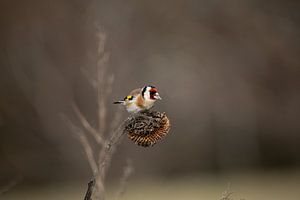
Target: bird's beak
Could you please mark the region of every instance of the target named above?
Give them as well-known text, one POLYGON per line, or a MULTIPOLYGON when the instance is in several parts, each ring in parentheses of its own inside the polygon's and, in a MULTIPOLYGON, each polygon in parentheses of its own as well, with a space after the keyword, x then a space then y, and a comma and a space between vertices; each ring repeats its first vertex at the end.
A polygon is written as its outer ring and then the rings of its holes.
POLYGON ((158 93, 156 93, 155 98, 159 100, 163 100, 162 99, 158 93))

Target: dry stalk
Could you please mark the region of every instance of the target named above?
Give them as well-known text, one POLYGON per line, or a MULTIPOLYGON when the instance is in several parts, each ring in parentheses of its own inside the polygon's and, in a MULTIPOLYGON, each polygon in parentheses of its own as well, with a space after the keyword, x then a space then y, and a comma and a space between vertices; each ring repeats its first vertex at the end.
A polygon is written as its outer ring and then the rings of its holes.
POLYGON ((109 54, 105 50, 106 34, 102 31, 98 29, 97 36, 99 42, 97 51, 96 76, 88 73, 88 70, 82 69, 83 73, 88 79, 88 81, 95 90, 97 98, 98 111, 97 109, 98 122, 97 127, 93 127, 81 111, 74 100, 71 105, 73 110, 81 125, 77 125, 64 115, 63 117, 64 121, 68 124, 71 131, 76 135, 84 150, 89 164, 93 173, 93 178, 88 185, 88 189, 84 198, 86 200, 105 200, 105 182, 107 171, 110 165, 113 154, 122 137, 123 133, 121 129, 124 123, 119 126, 121 118, 120 112, 116 112, 112 121, 108 123, 107 100, 112 91, 112 87, 114 80, 114 76, 109 74, 108 73, 108 67, 107 62, 109 58, 109 54), (100 148, 93 149, 93 143, 96 143, 100 148))
POLYGON ((94 190, 95 184, 95 179, 92 179, 88 184, 88 188, 84 198, 84 200, 91 200, 92 198, 93 188, 94 190))
POLYGON ((233 200, 231 197, 231 195, 234 193, 232 192, 230 187, 231 187, 230 183, 228 183, 227 188, 222 194, 221 198, 219 199, 222 200, 233 200))

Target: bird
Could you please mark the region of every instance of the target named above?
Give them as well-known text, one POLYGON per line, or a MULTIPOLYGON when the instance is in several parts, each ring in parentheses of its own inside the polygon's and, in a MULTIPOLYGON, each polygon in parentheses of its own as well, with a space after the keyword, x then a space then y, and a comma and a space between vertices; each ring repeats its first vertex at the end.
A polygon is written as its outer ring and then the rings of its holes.
POLYGON ((121 104, 125 106, 126 110, 130 113, 137 113, 141 111, 147 110, 151 108, 157 100, 161 100, 162 99, 160 96, 156 87, 149 85, 147 85, 142 88, 138 88, 133 90, 122 100, 113 102, 115 104, 121 104))

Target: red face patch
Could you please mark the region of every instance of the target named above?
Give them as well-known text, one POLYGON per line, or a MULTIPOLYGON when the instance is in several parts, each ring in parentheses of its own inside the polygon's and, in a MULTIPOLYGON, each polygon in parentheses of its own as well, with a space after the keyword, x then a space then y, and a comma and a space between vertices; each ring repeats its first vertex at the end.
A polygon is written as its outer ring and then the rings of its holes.
POLYGON ((152 88, 148 91, 151 93, 157 93, 157 89, 156 88, 152 88))
POLYGON ((155 100, 156 100, 155 96, 153 96, 157 93, 157 89, 155 88, 151 88, 149 91, 150 95, 150 99, 155 100))

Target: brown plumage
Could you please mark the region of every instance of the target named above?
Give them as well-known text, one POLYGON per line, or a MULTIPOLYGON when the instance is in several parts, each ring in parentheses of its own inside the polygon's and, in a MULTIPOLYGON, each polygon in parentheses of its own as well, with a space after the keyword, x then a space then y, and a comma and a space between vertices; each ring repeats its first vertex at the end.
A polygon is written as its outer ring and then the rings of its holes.
POLYGON ((142 88, 138 88, 133 90, 128 94, 132 96, 138 96, 136 95, 140 94, 141 90, 142 90, 142 88))
POLYGON ((125 126, 124 132, 128 135, 129 138, 137 144, 144 147, 152 146, 157 143, 156 142, 164 137, 169 132, 170 128, 170 122, 168 118, 165 113, 161 113, 157 111, 151 110, 147 110, 136 114, 132 116, 126 121, 125 126))
POLYGON ((161 98, 158 92, 157 88, 156 88, 153 86, 144 86, 146 87, 136 89, 130 92, 129 96, 128 94, 123 100, 116 101, 112 103, 116 104, 120 104, 124 105, 127 111, 131 113, 136 113, 141 111, 150 109, 154 104, 156 101, 157 100, 161 100, 161 98))
POLYGON ((144 99, 141 94, 141 92, 142 88, 137 88, 139 89, 136 89, 130 92, 131 97, 132 96, 135 96, 136 98, 136 102, 137 106, 141 107, 145 107, 143 106, 144 104, 144 99))

